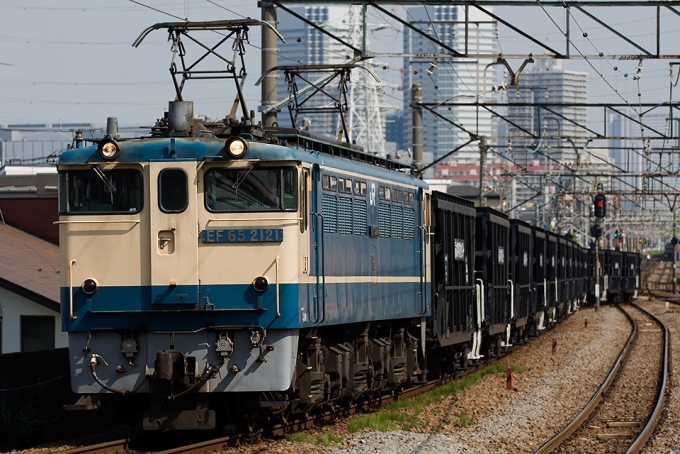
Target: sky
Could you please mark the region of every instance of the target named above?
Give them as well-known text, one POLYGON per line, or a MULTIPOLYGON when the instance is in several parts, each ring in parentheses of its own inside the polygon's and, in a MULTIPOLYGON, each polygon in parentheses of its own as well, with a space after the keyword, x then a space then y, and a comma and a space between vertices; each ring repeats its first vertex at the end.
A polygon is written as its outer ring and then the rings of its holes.
MULTIPOLYGON (((260 11, 255 0, 140 0, 136 2, 125 0, 0 0, 0 125, 34 123, 92 123, 104 126, 107 117, 116 116, 121 125, 152 125, 163 113, 174 96, 174 90, 168 69, 172 58, 166 32, 153 31, 137 49, 131 45, 143 29, 155 23, 168 21, 236 19, 246 16, 260 19, 260 11)), ((669 77, 669 61, 644 60, 639 79, 633 80, 639 62, 599 59, 589 64, 582 60, 564 61, 563 68, 589 72, 589 102, 663 102, 671 99, 670 90, 680 67, 674 67, 673 78, 669 77)), ((558 27, 564 27, 564 9, 495 7, 496 14, 531 33, 536 39, 562 51, 566 45, 558 27)), ((570 21, 573 39, 571 54, 633 54, 639 51, 575 10, 570 21)), ((607 23, 654 51, 655 8, 595 8, 594 13, 607 23)), ((186 98, 195 101, 195 114, 218 118, 224 117, 231 105, 234 90, 223 82, 191 81, 185 90, 186 98)), ((260 71, 260 29, 256 27, 251 30, 247 57, 248 73, 245 92, 248 110, 258 110, 261 89, 254 86, 260 71)), ((502 25, 498 37, 501 51, 509 55, 541 54, 540 48, 502 25)), ((680 54, 680 17, 663 10, 661 54, 680 54)), ((377 52, 393 52, 401 47, 401 34, 392 28, 370 33, 371 49, 377 52)), ((399 86, 400 72, 392 59, 391 67, 377 74, 385 80, 399 86)), ((388 18, 369 8, 369 20, 375 23, 386 23, 388 18)), ((403 93, 393 89, 388 92, 389 103, 399 105, 403 93)), ((406 14, 402 6, 386 7, 404 18, 406 14)), ((517 69, 523 60, 511 60, 511 66, 517 69)))

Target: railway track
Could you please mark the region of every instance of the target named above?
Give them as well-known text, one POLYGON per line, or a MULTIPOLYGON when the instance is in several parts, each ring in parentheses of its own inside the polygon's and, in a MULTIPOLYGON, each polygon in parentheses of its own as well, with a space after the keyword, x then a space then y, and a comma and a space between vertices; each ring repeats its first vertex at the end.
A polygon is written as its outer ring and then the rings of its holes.
POLYGON ((620 306, 634 326, 631 334, 605 381, 584 409, 564 428, 534 453, 541 454, 552 452, 627 453, 638 453, 652 434, 664 407, 669 366, 669 335, 666 326, 658 319, 640 307, 634 305, 620 306))
POLYGON ((274 438, 280 438, 290 434, 320 426, 336 419, 348 416, 360 412, 374 411, 398 399, 409 399, 428 392, 439 386, 464 377, 486 366, 491 360, 481 361, 480 366, 436 380, 431 381, 422 386, 408 389, 393 395, 382 396, 376 399, 347 407, 312 415, 285 423, 275 423, 250 433, 238 433, 216 438, 212 438, 186 443, 186 437, 177 437, 177 441, 165 436, 161 442, 151 434, 144 434, 137 438, 127 438, 61 451, 56 454, 113 454, 141 452, 153 452, 157 454, 197 454, 218 452, 229 447, 237 447, 263 437, 274 438))
MULTIPOLYGON (((208 439, 189 444, 182 444, 179 440, 175 442, 166 438, 163 442, 164 447, 159 446, 152 436, 142 436, 137 439, 126 438, 93 445, 80 447, 58 452, 58 454, 119 454, 123 452, 154 452, 158 454, 197 454, 217 452, 222 449, 239 446, 250 441, 264 436, 275 438, 315 427, 341 417, 347 416, 371 408, 376 409, 399 399, 412 398, 430 391, 439 385, 449 381, 453 378, 448 376, 446 380, 438 380, 429 382, 423 386, 406 390, 395 396, 384 396, 375 400, 334 411, 329 411, 299 419, 283 424, 275 424, 265 427, 252 433, 241 433, 215 438, 208 439), (174 447, 166 449, 167 445, 174 445, 174 447)), ((459 379, 478 369, 474 368, 457 375, 455 379, 459 379)))

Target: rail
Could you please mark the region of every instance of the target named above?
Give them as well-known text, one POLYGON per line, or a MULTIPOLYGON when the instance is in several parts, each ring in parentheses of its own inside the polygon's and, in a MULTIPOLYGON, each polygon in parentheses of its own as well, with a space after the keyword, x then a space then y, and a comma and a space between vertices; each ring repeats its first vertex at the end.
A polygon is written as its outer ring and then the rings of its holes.
MULTIPOLYGON (((633 326, 633 330, 605 381, 590 401, 573 420, 552 438, 533 453, 540 454, 552 452, 573 433, 580 428, 603 399, 606 392, 619 373, 630 352, 634 340, 638 332, 637 325, 630 314, 619 307, 633 326)), ((639 453, 654 432, 663 411, 666 400, 666 392, 669 374, 669 336, 668 329, 662 321, 641 307, 635 304, 630 304, 651 318, 661 327, 663 334, 660 377, 660 382, 654 407, 644 426, 635 439, 629 446, 625 453, 639 453)))
POLYGON ((668 366, 669 360, 669 333, 665 324, 659 319, 648 311, 635 304, 632 305, 644 312, 658 323, 662 327, 663 333, 663 346, 662 359, 661 382, 657 396, 657 402, 651 416, 642 430, 636 439, 630 446, 626 453, 638 453, 644 446, 653 433, 664 409, 666 400, 666 391, 669 375, 669 370, 668 366))
POLYGON ((596 408, 603 399, 605 393, 609 388, 615 379, 631 349, 633 341, 637 334, 637 325, 631 316, 625 311, 617 306, 626 316, 633 327, 631 334, 617 358, 611 370, 603 383, 585 407, 578 413, 576 417, 554 436, 537 449, 533 454, 547 454, 554 450, 586 421, 588 417, 596 408))
POLYGON ((57 454, 111 454, 129 451, 131 439, 127 438, 92 445, 75 448, 63 451, 58 451, 57 454))

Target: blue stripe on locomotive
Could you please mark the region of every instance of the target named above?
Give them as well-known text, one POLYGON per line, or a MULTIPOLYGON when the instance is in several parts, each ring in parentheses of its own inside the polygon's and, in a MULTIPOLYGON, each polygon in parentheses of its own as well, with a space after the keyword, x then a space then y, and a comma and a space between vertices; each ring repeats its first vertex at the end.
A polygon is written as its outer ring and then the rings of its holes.
MULTIPOLYGON (((399 276, 418 281, 424 270, 420 255, 420 203, 415 200, 416 230, 414 240, 398 240, 365 236, 324 234, 325 260, 323 271, 325 278, 333 277, 372 276, 370 254, 375 250, 378 261, 375 277, 390 276, 398 281, 391 283, 330 283, 319 277, 319 283, 280 285, 280 301, 281 317, 276 317, 275 290, 271 288, 261 296, 254 293, 249 285, 201 285, 201 304, 207 296, 217 310, 198 310, 178 312, 175 305, 164 311, 152 303, 151 287, 103 287, 89 298, 78 288, 73 288, 75 320, 70 320, 67 313, 62 315, 64 331, 85 331, 103 326, 119 329, 134 329, 143 325, 153 329, 195 329, 208 323, 229 326, 263 326, 270 329, 278 329, 349 323, 372 320, 411 318, 429 314, 429 283, 420 287, 419 282, 398 282, 399 276), (301 317, 301 308, 307 312, 306 322, 301 317)), ((271 161, 303 161, 331 168, 339 173, 350 172, 363 176, 367 182, 379 178, 414 190, 428 186, 412 176, 363 163, 296 148, 251 142, 247 158, 271 161)), ((163 139, 128 140, 121 143, 121 153, 116 162, 130 163, 156 161, 199 160, 215 158, 223 152, 224 141, 208 139, 163 139)), ((67 150, 60 156, 59 165, 102 162, 96 146, 67 150)), ((172 293, 197 295, 198 288, 179 286, 172 293)), ((321 265, 312 261, 310 276, 319 276, 321 265)), ((367 223, 378 225, 377 214, 369 210, 367 223)), ((68 288, 61 288, 62 301, 69 301, 68 288)), ((314 232, 309 233, 314 247, 314 232)))
MULTIPOLYGON (((237 327, 262 326, 268 329, 289 329, 377 320, 410 318, 416 316, 421 310, 421 301, 416 298, 418 283, 397 282, 380 284, 374 287, 371 283, 325 284, 326 299, 325 308, 315 301, 315 284, 280 284, 280 316, 276 316, 276 289, 270 288, 262 294, 257 294, 250 285, 214 285, 202 286, 202 296, 208 296, 215 309, 180 309, 175 305, 165 307, 151 304, 151 288, 136 286, 100 287, 94 295, 85 295, 81 288, 74 289, 73 305, 75 320, 71 320, 67 311, 62 311, 62 326, 65 331, 80 332, 101 328, 134 330, 143 327, 152 330, 194 330, 208 325, 237 327), (301 307, 308 314, 304 323, 301 316, 301 307), (315 314, 315 307, 319 307, 319 312, 315 314)), ((61 301, 68 301, 68 288, 61 288, 61 301)), ((190 286, 178 286, 183 293, 191 291, 190 286)), ((425 286, 423 291, 429 294, 429 286, 425 286)))

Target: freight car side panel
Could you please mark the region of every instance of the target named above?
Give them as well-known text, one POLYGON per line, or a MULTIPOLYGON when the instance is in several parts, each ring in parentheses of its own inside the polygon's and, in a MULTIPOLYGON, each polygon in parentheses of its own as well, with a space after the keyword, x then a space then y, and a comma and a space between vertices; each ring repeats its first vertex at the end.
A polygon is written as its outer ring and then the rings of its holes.
POLYGON ((532 227, 533 241, 533 275, 534 287, 532 293, 532 304, 535 309, 533 313, 547 310, 547 305, 547 262, 546 258, 547 254, 547 235, 543 230, 537 227, 532 227))
POLYGON ((433 265, 432 316, 427 320, 431 338, 437 339, 438 345, 443 346, 464 342, 469 342, 476 327, 476 300, 474 276, 474 245, 476 212, 472 204, 465 200, 439 192, 432 192, 433 240, 430 245, 433 265))
POLYGON ((534 253, 533 249, 532 232, 528 224, 518 220, 510 220, 510 256, 509 278, 512 283, 511 291, 513 292, 511 321, 519 325, 525 324, 530 313, 532 314, 536 311, 531 305, 531 287, 533 280, 533 262, 532 258, 534 253))
POLYGON ((509 222, 506 215, 490 208, 477 208, 475 271, 478 277, 483 281, 484 287, 483 303, 485 307, 485 327, 491 335, 499 333, 505 330, 509 317, 508 276, 509 244, 509 222))

